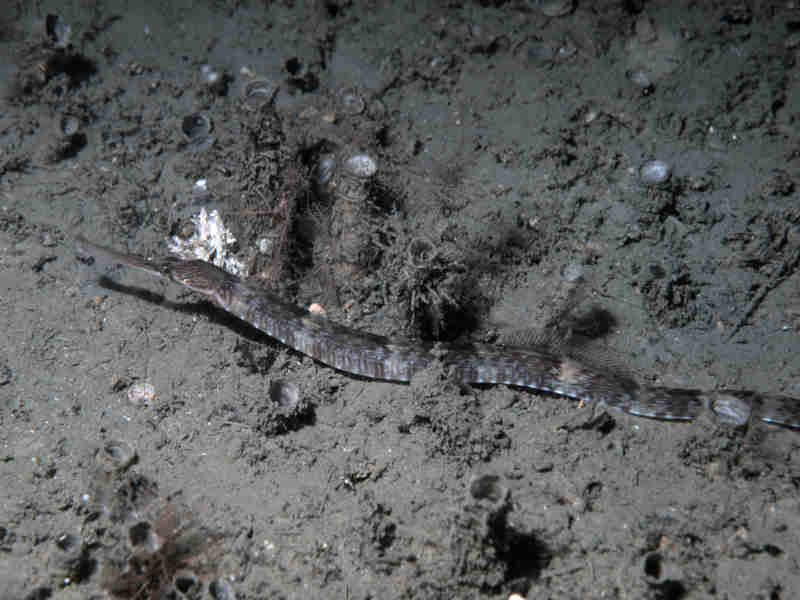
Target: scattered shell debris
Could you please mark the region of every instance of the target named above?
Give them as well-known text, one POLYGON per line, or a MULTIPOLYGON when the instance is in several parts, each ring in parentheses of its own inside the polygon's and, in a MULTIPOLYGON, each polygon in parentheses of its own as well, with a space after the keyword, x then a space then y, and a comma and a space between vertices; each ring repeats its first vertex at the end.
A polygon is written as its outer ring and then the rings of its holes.
POLYGON ((346 172, 352 176, 364 179, 372 177, 377 172, 377 162, 373 157, 365 153, 358 153, 349 157, 344 161, 343 166, 346 172))
POLYGON ((378 167, 376 159, 368 153, 350 150, 346 148, 335 152, 328 152, 319 156, 315 180, 318 192, 324 195, 329 195, 335 192, 337 196, 355 196, 362 201, 366 195, 365 186, 369 179, 376 174, 378 167))
POLYGON ((729 143, 734 143, 739 141, 737 134, 728 134, 717 127, 713 125, 709 125, 706 132, 706 145, 711 150, 719 152, 724 152, 728 149, 729 143))
POLYGON ((316 171, 316 184, 320 190, 325 190, 331 180, 336 164, 336 157, 334 153, 325 153, 319 157, 319 159, 316 171))
POLYGON ((284 408, 294 409, 297 405, 299 401, 299 388, 294 384, 284 380, 277 380, 270 383, 269 390, 269 394, 272 401, 284 408))
POLYGON ((243 106, 247 109, 253 111, 259 110, 264 106, 271 102, 280 89, 279 85, 265 78, 257 78, 248 82, 243 86, 241 95, 242 95, 243 106))
POLYGON ((578 51, 578 46, 568 35, 564 37, 563 42, 558 47, 556 53, 556 58, 563 61, 568 59, 576 55, 578 51))
POLYGON ((343 112, 351 116, 356 116, 364 112, 366 107, 366 103, 362 95, 354 88, 349 87, 339 90, 338 95, 339 103, 343 112))
POLYGON ((671 176, 672 169, 669 164, 662 160, 652 160, 644 163, 639 170, 639 175, 640 179, 645 185, 654 186, 665 184, 671 176))
POLYGON ((213 85, 217 83, 220 77, 220 73, 216 70, 210 65, 205 64, 200 67, 201 76, 204 82, 209 85, 213 85))
POLYGON ((601 115, 601 111, 595 105, 590 105, 586 110, 584 117, 584 123, 588 125, 593 122, 601 115))
POLYGON ((257 246, 259 252, 264 255, 270 254, 275 246, 277 239, 274 237, 267 236, 258 240, 256 243, 256 248, 257 246))
POLYGON ((235 275, 243 276, 246 271, 244 262, 237 259, 233 256, 231 248, 235 244, 236 239, 230 230, 225 226, 219 213, 216 209, 208 211, 203 207, 198 214, 192 217, 196 230, 189 239, 183 239, 177 236, 173 236, 168 245, 170 251, 184 259, 200 259, 213 264, 235 275))
POLYGON ((61 135, 69 137, 77 133, 80 127, 80 122, 77 117, 70 115, 63 115, 59 121, 59 125, 58 130, 61 135))
POLYGON ((146 382, 141 383, 136 383, 129 388, 127 395, 128 399, 132 404, 141 405, 147 405, 153 402, 156 396, 154 386, 146 382))
POLYGON ((229 82, 232 78, 224 72, 219 70, 208 64, 203 64, 200 69, 200 81, 210 92, 216 95, 222 96, 226 94, 229 82))
POLYGON ((647 95, 653 91, 653 86, 651 78, 645 70, 640 68, 631 70, 627 74, 629 80, 635 85, 642 90, 643 95, 647 95))
POLYGON ((333 202, 332 213, 331 243, 324 248, 317 248, 316 252, 324 253, 336 267, 351 274, 356 265, 366 264, 376 253, 374 242, 369 233, 362 230, 362 226, 373 179, 378 169, 377 161, 371 154, 345 147, 332 152, 327 152, 319 156, 314 179, 317 193, 333 202))
POLYGON ((202 178, 197 180, 193 183, 191 192, 193 201, 196 203, 205 202, 210 196, 208 185, 208 179, 202 178))

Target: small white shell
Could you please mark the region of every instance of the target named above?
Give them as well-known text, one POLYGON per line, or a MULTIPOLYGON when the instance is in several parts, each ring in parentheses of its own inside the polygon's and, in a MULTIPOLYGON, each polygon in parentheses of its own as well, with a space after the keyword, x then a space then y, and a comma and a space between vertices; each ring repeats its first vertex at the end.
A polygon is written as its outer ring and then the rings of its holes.
POLYGON ((67 137, 76 134, 80 127, 80 122, 77 117, 70 115, 63 115, 59 122, 59 130, 60 134, 67 137))
POLYGON ((628 77, 630 81, 643 90, 646 90, 652 87, 652 82, 648 74, 642 69, 634 69, 628 73, 628 77))
POLYGON ((570 58, 577 53, 577 45, 572 41, 568 35, 562 44, 558 47, 556 56, 560 60, 565 60, 570 58))
POLYGON ((136 383, 129 388, 127 395, 130 402, 137 405, 146 405, 152 403, 156 396, 154 386, 149 383, 145 382, 143 383, 136 383))
POLYGON ((217 84, 220 78, 221 74, 210 65, 205 64, 200 67, 202 81, 208 85, 213 85, 217 84))
POLYGON ((748 402, 730 394, 719 392, 713 400, 710 407, 720 423, 738 426, 746 425, 750 419, 752 414, 752 408, 748 402))
POLYGON ((349 115, 354 116, 358 115, 364 112, 366 105, 366 103, 362 95, 352 88, 345 88, 339 92, 339 103, 341 106, 343 112, 349 115))
POLYGON ((283 380, 277 380, 270 383, 269 390, 270 399, 275 403, 282 408, 293 410, 298 406, 300 400, 298 387, 293 383, 283 380))
POLYGON ((333 175, 336 164, 336 157, 334 153, 326 153, 321 155, 320 155, 316 173, 316 182, 318 186, 323 187, 327 186, 333 175))
POLYGON ((643 164, 639 170, 639 178, 645 185, 652 186, 656 186, 661 185, 667 182, 671 176, 672 171, 670 165, 664 161, 660 160, 652 160, 643 164))
POLYGON ((373 176, 377 170, 377 162, 373 157, 365 153, 357 153, 347 158, 344 162, 343 167, 348 175, 366 179, 373 176))
POLYGON ((562 276, 565 281, 569 283, 574 283, 579 281, 583 279, 584 275, 584 271, 583 266, 578 263, 574 262, 565 266, 562 272, 562 276))
POLYGON ((248 82, 242 89, 242 97, 244 105, 247 109, 254 111, 271 102, 279 90, 279 86, 270 80, 263 78, 259 78, 248 82))

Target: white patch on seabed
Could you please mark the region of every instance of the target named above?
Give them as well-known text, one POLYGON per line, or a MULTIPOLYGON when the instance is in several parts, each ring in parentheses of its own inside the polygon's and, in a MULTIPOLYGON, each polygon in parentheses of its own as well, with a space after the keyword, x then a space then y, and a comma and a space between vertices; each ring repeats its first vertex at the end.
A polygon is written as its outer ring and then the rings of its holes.
POLYGON ((195 231, 187 240, 174 235, 168 242, 169 250, 184 259, 199 259, 213 264, 230 273, 241 276, 245 272, 244 264, 229 253, 229 248, 237 241, 232 233, 224 224, 217 210, 208 211, 202 207, 200 212, 191 218, 195 226, 195 231))

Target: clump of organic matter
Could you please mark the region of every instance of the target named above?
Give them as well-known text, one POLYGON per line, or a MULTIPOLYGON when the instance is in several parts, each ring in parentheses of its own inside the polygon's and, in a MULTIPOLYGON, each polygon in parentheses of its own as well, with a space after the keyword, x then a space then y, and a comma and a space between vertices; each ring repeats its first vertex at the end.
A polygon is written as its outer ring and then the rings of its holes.
POLYGON ((427 238, 415 237, 408 242, 406 258, 401 269, 401 282, 399 291, 406 300, 409 320, 430 335, 432 339, 440 339, 448 321, 449 316, 461 312, 462 287, 465 280, 466 267, 458 258, 459 254, 455 246, 441 243, 437 245, 427 238))
POLYGON ((197 521, 191 511, 180 502, 172 499, 160 499, 145 513, 151 513, 132 521, 125 529, 126 539, 117 545, 102 565, 101 578, 102 587, 116 597, 134 599, 167 597, 175 589, 186 596, 191 590, 203 586, 203 579, 213 578, 222 552, 222 536, 211 532, 197 521))

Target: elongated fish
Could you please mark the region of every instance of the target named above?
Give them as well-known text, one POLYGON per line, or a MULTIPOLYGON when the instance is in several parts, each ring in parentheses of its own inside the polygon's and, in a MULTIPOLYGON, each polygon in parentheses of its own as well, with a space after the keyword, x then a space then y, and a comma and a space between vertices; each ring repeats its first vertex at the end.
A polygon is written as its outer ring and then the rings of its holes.
POLYGON ((305 310, 204 261, 169 258, 148 260, 138 255, 119 252, 78 237, 74 245, 76 256, 83 260, 94 259, 136 268, 179 284, 206 297, 219 307, 299 352, 342 372, 378 380, 407 382, 417 373, 438 360, 445 364, 456 381, 478 384, 502 384, 543 391, 588 402, 596 402, 633 415, 664 420, 690 421, 705 411, 722 424, 743 425, 754 419, 800 430, 800 400, 786 396, 739 390, 706 390, 643 386, 628 377, 602 370, 545 349, 483 345, 456 346, 396 340, 347 327, 305 310))

